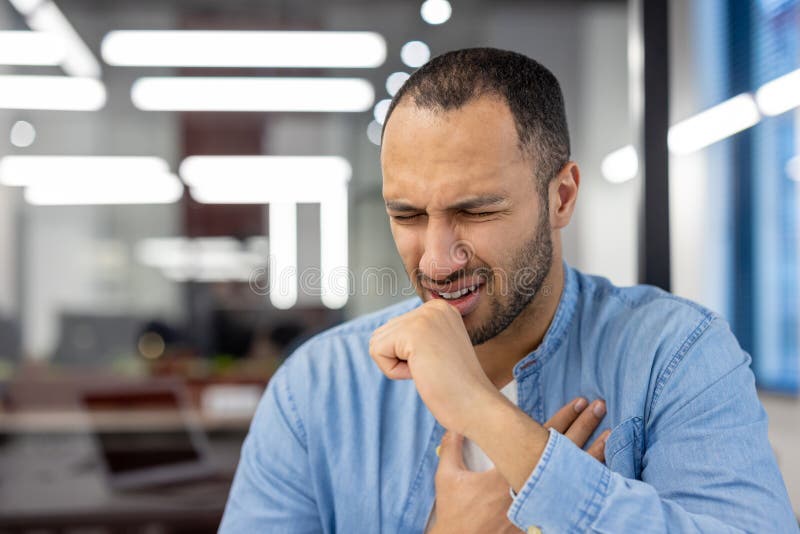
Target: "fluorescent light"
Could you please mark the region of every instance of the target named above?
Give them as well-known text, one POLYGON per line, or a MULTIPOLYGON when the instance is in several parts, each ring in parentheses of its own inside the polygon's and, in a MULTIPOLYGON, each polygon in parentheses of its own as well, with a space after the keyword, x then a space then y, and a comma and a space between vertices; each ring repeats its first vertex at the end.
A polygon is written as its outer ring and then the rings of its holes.
POLYGON ((374 117, 376 122, 382 125, 385 121, 386 116, 391 103, 391 99, 385 99, 378 102, 375 106, 373 112, 374 117))
POLYGON ((249 281, 255 269, 263 269, 266 262, 266 254, 262 254, 260 250, 267 243, 264 237, 250 238, 245 246, 234 237, 222 236, 189 239, 184 237, 148 238, 139 242, 135 249, 135 256, 142 265, 159 269, 165 277, 177 281, 185 281, 192 280, 208 282, 215 281, 249 281))
POLYGON ((270 256, 269 269, 269 297, 272 304, 279 309, 288 309, 296 304, 298 296, 297 231, 296 204, 288 202, 278 202, 269 205, 269 252, 270 256))
POLYGON ((430 49, 426 44, 420 41, 412 41, 405 44, 401 49, 401 59, 404 64, 412 68, 416 68, 421 66, 427 62, 430 58, 430 49))
POLYGON ((174 203, 182 197, 183 187, 176 176, 168 174, 142 175, 134 179, 112 176, 88 176, 66 180, 59 176, 53 176, 51 180, 26 187, 25 198, 28 203, 35 205, 105 205, 128 204, 161 204, 174 203))
POLYGON ((338 309, 344 306, 348 300, 349 288, 348 253, 348 199, 346 183, 339 182, 334 187, 332 192, 327 195, 325 201, 320 203, 320 237, 321 249, 320 253, 321 269, 321 299, 324 306, 333 309, 338 309))
POLYGON ((353 170, 345 158, 329 156, 190 156, 181 163, 179 173, 184 182, 191 187, 191 196, 200 203, 242 203, 249 204, 323 202, 338 184, 347 184, 353 170))
POLYGON ((94 111, 102 108, 106 101, 106 91, 104 85, 97 79, 57 76, 11 75, 0 75, 0 109, 57 110, 84 111, 94 111))
POLYGON ((351 68, 374 68, 382 65, 386 58, 386 44, 382 35, 372 32, 274 31, 112 31, 102 40, 101 53, 107 64, 119 66, 231 67, 351 68))
POLYGON ((374 99, 373 87, 367 80, 354 78, 266 78, 244 77, 162 77, 158 78, 140 78, 134 82, 131 93, 134 106, 143 110, 180 111, 287 111, 310 112, 359 112, 369 109, 374 99))
POLYGON ((800 106, 800 69, 780 77, 765 84, 756 92, 756 100, 761 111, 766 115, 772 116, 777 115, 794 108, 800 106))
POLYGON ((390 96, 394 96, 408 79, 411 76, 405 72, 394 72, 387 78, 386 85, 386 89, 390 96))
MULTIPOLYGON (((347 185, 352 171, 349 163, 344 158, 327 156, 302 157, 296 156, 192 156, 185 159, 180 167, 179 173, 197 201, 211 203, 270 203, 270 249, 273 260, 270 276, 284 277, 288 282, 292 265, 296 263, 296 248, 292 249, 287 240, 296 240, 296 223, 291 220, 297 203, 320 203, 321 275, 321 297, 324 305, 331 308, 340 308, 347 302, 349 279, 347 268, 348 254, 348 202, 347 185)), ((271 278, 270 299, 276 307, 290 307, 296 299, 296 295, 280 291, 273 296, 273 288, 285 286, 283 279, 276 281, 271 278)), ((297 287, 294 281, 285 287, 297 287)))
POLYGON ((433 25, 439 25, 449 20, 452 12, 452 8, 450 4, 447 0, 427 0, 421 5, 420 13, 423 20, 427 23, 433 25))
POLYGON ((119 178, 134 180, 142 176, 169 174, 169 167, 166 161, 156 157, 122 156, 6 156, 0 160, 0 184, 14 186, 34 186, 43 183, 49 184, 54 180, 65 182, 86 178, 102 180, 112 180, 119 178))
POLYGON ((679 154, 685 154, 693 152, 733 135, 758 123, 760 119, 760 115, 752 95, 744 93, 702 112, 671 127, 668 134, 668 143, 670 151, 679 154))
POLYGON ((633 146, 629 145, 608 154, 603 160, 601 164, 601 172, 605 179, 612 183, 621 183, 634 179, 638 171, 638 159, 636 151, 633 146))
POLYGON ((169 173, 168 165, 161 158, 140 157, 47 156, 8 156, 0 160, 0 184, 26 187, 25 197, 28 202, 35 205, 139 204, 143 203, 152 204, 171 203, 180 199, 183 194, 183 186, 176 176, 169 173))
POLYGON ((33 125, 26 121, 16 121, 10 131, 9 139, 12 145, 21 148, 27 148, 34 143, 36 136, 36 131, 33 125))
POLYGON ((51 66, 58 65, 63 61, 65 54, 62 41, 56 36, 50 33, 27 31, 0 31, 0 65, 44 65, 51 66))
POLYGON ((65 57, 61 64, 64 71, 71 76, 97 78, 101 77, 101 66, 86 44, 80 37, 61 11, 51 0, 44 0, 26 15, 26 21, 30 28, 36 31, 50 33, 57 36, 63 43, 65 53, 65 57))
POLYGON ((382 138, 382 126, 378 122, 373 120, 369 124, 367 128, 367 136, 370 141, 374 144, 380 146, 382 138))
POLYGON ((12 5, 21 15, 26 16, 30 14, 40 6, 45 0, 9 0, 12 5))
POLYGON ((786 171, 788 176, 793 180, 800 182, 800 156, 795 156, 787 162, 786 167, 786 171))
POLYGON ((182 237, 173 237, 169 238, 147 238, 137 244, 135 250, 135 255, 139 263, 149 267, 170 268, 182 267, 185 254, 185 249, 189 247, 190 240, 182 237))

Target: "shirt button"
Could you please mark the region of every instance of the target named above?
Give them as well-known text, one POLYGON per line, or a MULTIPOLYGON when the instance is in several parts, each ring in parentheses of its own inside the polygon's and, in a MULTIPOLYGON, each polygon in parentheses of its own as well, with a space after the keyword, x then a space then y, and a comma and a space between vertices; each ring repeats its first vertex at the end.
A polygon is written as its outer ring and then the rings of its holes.
POLYGON ((536 526, 529 526, 527 530, 527 534, 542 534, 542 532, 540 528, 536 526))

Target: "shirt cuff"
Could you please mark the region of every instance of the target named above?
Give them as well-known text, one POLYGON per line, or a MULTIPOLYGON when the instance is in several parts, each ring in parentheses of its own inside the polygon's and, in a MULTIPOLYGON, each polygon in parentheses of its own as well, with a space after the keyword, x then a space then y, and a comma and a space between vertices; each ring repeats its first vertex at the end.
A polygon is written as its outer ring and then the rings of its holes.
POLYGON ((587 531, 599 513, 608 491, 611 473, 609 469, 577 446, 569 438, 550 428, 550 435, 543 453, 532 473, 514 499, 507 515, 510 521, 523 531, 538 529, 547 532, 587 531))

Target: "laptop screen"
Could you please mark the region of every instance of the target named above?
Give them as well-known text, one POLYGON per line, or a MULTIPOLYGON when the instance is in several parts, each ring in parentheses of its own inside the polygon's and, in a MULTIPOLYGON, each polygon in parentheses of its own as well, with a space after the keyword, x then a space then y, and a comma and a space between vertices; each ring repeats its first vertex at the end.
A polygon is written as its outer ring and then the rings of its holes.
POLYGON ((127 391, 111 392, 92 392, 84 395, 84 405, 90 416, 99 451, 110 475, 121 474, 172 465, 200 461, 200 456, 181 409, 181 404, 176 392, 168 389, 163 390, 139 391, 128 389, 127 391))

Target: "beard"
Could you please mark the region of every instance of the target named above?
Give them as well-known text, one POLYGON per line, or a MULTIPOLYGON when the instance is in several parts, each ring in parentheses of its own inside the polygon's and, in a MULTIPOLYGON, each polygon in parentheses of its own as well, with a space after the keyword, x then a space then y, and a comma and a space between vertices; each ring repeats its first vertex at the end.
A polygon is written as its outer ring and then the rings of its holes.
POLYGON ((553 247, 548 215, 543 211, 535 235, 512 255, 509 269, 498 272, 492 270, 491 279, 486 282, 487 290, 486 295, 490 300, 490 317, 481 324, 468 330, 471 343, 475 346, 485 343, 503 332, 524 311, 541 289, 545 279, 551 268, 553 259, 553 247), (496 289, 495 281, 498 274, 506 278, 507 295, 494 295, 488 290, 490 287, 496 289))
MULTIPOLYGON (((483 288, 489 303, 489 318, 477 326, 467 327, 467 332, 473 346, 482 344, 501 334, 524 311, 541 289, 545 279, 551 268, 553 259, 553 246, 547 210, 543 210, 534 235, 524 244, 512 253, 507 268, 492 268, 486 264, 478 264, 463 268, 447 277, 442 283, 454 283, 459 279, 468 275, 483 278, 485 282, 483 288), (498 278, 506 282, 502 287, 498 287, 498 278)), ((423 279, 431 280, 415 268, 417 287, 421 288, 423 279)), ((456 250, 454 254, 466 254, 470 257, 474 257, 473 253, 456 250)))

